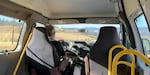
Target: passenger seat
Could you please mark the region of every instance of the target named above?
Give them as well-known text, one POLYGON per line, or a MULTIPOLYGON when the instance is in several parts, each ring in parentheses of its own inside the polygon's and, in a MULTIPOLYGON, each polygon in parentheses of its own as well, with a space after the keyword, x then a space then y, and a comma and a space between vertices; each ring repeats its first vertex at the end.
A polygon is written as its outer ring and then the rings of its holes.
MULTIPOLYGON (((99 35, 96 42, 93 46, 90 51, 89 58, 88 60, 87 56, 85 60, 86 75, 108 75, 108 56, 109 50, 112 46, 116 45, 120 45, 121 44, 118 36, 117 31, 115 27, 102 27, 100 30, 99 35)), ((119 49, 117 51, 116 49, 113 53, 113 56, 121 50, 119 49)), ((119 73, 117 74, 122 75, 128 75, 125 73, 126 74, 122 74, 122 72, 120 70, 122 70, 121 68, 119 71, 118 71, 119 73)), ((126 60, 126 57, 124 57, 120 59, 125 60, 126 60)), ((125 69, 123 68, 123 70, 124 71, 125 69)))

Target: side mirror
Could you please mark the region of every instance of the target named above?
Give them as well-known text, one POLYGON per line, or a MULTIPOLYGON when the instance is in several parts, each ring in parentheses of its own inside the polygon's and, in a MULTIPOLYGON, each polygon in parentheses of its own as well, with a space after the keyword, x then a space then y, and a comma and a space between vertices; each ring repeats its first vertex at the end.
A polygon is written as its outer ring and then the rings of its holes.
POLYGON ((150 41, 147 39, 142 39, 144 50, 145 53, 148 58, 150 58, 150 41))

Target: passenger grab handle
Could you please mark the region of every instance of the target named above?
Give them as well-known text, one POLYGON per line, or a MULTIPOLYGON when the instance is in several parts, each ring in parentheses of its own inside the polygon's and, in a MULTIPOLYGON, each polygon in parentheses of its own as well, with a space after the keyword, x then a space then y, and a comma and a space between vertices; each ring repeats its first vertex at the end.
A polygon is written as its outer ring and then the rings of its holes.
MULTIPOLYGON (((112 66, 111 67, 109 63, 109 67, 110 69, 108 71, 108 75, 117 75, 117 65, 122 64, 123 64, 131 68, 131 75, 135 75, 135 56, 140 58, 142 60, 149 66, 150 66, 150 60, 142 54, 139 52, 135 50, 129 49, 125 49, 127 50, 123 50, 116 54, 112 62, 112 66), (132 61, 131 63, 130 63, 126 61, 119 61, 119 59, 123 56, 125 55, 131 55, 132 61)), ((109 59, 110 61, 110 58, 109 59)))

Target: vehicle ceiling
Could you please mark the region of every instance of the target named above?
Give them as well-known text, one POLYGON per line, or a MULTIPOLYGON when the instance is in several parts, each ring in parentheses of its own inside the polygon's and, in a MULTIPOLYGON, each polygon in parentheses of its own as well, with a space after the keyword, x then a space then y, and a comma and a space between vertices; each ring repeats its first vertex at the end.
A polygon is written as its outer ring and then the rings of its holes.
POLYGON ((37 12, 38 12, 46 17, 51 18, 49 19, 62 18, 75 18, 92 17, 117 17, 118 15, 118 11, 117 2, 114 0, 9 0, 17 4, 21 5, 25 7, 33 10, 37 12))

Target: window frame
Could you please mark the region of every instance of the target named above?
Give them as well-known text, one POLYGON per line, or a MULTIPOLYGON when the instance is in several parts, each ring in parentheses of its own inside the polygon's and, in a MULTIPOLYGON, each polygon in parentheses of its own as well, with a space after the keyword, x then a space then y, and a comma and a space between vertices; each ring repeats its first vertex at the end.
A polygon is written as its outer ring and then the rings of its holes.
MULTIPOLYGON (((0 51, 0 55, 7 55, 7 54, 16 52, 21 51, 23 39, 25 32, 27 24, 28 23, 24 20, 23 20, 16 18, 5 15, 0 14, 0 15, 8 17, 13 19, 17 21, 17 20, 20 21, 21 20, 22 21, 18 35, 19 35, 16 41, 16 44, 13 49, 7 49, 5 50, 6 49, 1 49, 0 51)), ((11 26, 13 25, 8 25, 11 26)))
MULTIPOLYGON (((144 13, 140 13, 139 15, 134 18, 134 23, 137 30, 137 31, 140 41, 142 48, 143 54, 147 57, 144 47, 142 39, 139 28, 138 27, 136 21, 137 18, 143 15, 145 19, 145 21, 147 21, 145 16, 144 13)), ((146 23, 149 31, 150 33, 149 26, 148 22, 146 22, 146 23)))

